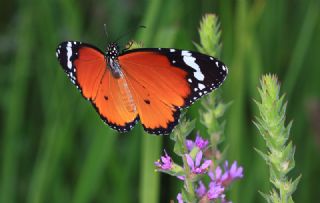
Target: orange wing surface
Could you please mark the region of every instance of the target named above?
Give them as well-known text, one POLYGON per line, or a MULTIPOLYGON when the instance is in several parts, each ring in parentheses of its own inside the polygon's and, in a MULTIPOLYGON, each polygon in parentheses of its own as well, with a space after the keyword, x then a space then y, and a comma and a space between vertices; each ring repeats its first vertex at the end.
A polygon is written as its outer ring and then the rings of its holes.
POLYGON ((185 105, 185 100, 190 93, 190 88, 186 79, 187 75, 187 72, 171 65, 167 57, 151 52, 136 52, 122 56, 120 59, 120 64, 125 74, 130 85, 129 86, 133 94, 142 125, 147 132, 158 134, 169 134, 177 123, 180 113, 179 108, 185 105))

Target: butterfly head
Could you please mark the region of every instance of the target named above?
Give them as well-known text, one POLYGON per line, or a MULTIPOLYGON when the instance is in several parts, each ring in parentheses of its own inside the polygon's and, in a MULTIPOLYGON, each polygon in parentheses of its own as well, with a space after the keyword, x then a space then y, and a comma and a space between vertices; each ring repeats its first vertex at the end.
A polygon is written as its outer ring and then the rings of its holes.
POLYGON ((119 49, 120 51, 119 45, 116 43, 112 43, 108 44, 108 45, 105 53, 106 57, 110 58, 115 59, 119 56, 120 52, 119 49))

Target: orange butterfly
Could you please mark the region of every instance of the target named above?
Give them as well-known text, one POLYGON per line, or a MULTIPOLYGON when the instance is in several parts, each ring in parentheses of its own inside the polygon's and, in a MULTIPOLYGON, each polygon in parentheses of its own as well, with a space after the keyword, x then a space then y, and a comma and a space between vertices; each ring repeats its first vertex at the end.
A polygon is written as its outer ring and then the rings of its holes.
POLYGON ((120 52, 119 46, 115 43, 109 44, 105 53, 91 45, 75 41, 68 41, 60 43, 56 51, 56 55, 64 70, 73 84, 75 84, 85 98, 90 101, 95 108, 102 119, 112 128, 120 132, 126 132, 133 128, 139 119, 147 133, 158 134, 169 134, 177 124, 179 119, 181 109, 189 106, 195 101, 204 95, 219 87, 226 77, 228 70, 226 66, 220 61, 213 57, 191 51, 166 48, 143 48, 120 52))

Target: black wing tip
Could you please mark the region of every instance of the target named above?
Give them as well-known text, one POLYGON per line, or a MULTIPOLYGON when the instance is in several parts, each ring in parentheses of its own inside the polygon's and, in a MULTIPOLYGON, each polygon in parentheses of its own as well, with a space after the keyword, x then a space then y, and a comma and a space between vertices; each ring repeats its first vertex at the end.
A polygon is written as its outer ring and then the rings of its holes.
POLYGON ((207 72, 206 76, 203 81, 200 81, 196 79, 193 75, 189 73, 188 75, 188 79, 187 79, 191 89, 191 94, 186 98, 186 102, 182 108, 185 108, 191 105, 195 102, 197 101, 204 96, 211 93, 212 92, 216 89, 220 87, 225 80, 228 74, 228 67, 222 62, 218 59, 214 57, 206 55, 200 53, 195 53, 200 55, 202 56, 200 57, 196 57, 196 62, 199 66, 199 67, 203 66, 204 67, 211 67, 214 69, 202 69, 206 74, 207 72))

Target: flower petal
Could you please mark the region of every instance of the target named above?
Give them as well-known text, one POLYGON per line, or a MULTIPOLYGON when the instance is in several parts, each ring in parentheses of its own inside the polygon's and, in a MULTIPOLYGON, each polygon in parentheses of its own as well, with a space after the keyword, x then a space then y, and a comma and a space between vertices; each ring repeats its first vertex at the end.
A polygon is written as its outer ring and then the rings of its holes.
POLYGON ((186 156, 187 162, 189 166, 193 171, 194 167, 195 169, 194 164, 193 160, 189 154, 184 155, 186 156))
POLYGON ((190 151, 192 150, 194 146, 194 142, 191 140, 186 140, 186 146, 189 152, 190 151))
POLYGON ((206 192, 206 189, 202 181, 199 181, 198 183, 199 187, 195 190, 198 197, 200 198, 204 196, 206 192))
POLYGON ((222 195, 223 195, 224 189, 224 187, 219 184, 212 182, 211 182, 209 186, 210 187, 208 192, 207 195, 209 200, 217 199, 218 198, 222 195))
POLYGON ((222 170, 220 166, 218 166, 215 171, 215 176, 216 180, 222 179, 221 178, 222 174, 222 170))
POLYGON ((195 166, 198 167, 200 166, 200 164, 203 154, 204 153, 200 150, 197 154, 195 160, 195 166))
POLYGON ((211 160, 208 160, 204 161, 204 162, 201 166, 200 168, 204 171, 205 171, 211 166, 212 162, 211 160))
POLYGON ((211 180, 214 180, 215 178, 215 176, 213 172, 211 171, 209 171, 208 174, 211 180))
POLYGON ((182 197, 181 193, 178 193, 177 197, 178 203, 184 203, 182 197))

